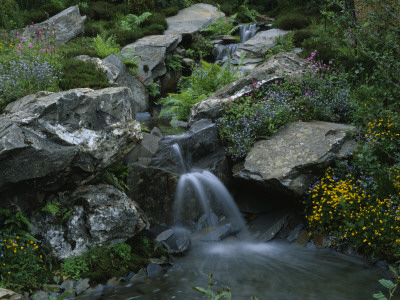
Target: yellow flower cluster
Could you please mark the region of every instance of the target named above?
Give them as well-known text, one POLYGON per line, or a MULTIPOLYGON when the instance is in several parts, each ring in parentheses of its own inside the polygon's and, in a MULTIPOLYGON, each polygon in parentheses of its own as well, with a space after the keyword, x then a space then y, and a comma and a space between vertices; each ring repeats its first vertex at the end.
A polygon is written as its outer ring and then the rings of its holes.
MULTIPOLYGON (((344 180, 337 178, 333 170, 329 168, 324 176, 318 184, 316 184, 310 192, 310 197, 306 201, 307 209, 307 213, 306 217, 312 230, 317 231, 331 235, 331 246, 353 246, 357 248, 363 248, 366 252, 379 253, 392 253, 394 248, 400 249, 400 199, 400 192, 396 195, 389 195, 383 199, 373 197, 364 190, 362 181, 356 179, 351 175, 347 175, 344 180)), ((400 171, 396 170, 393 180, 398 188, 400 188, 400 171)))
POLYGON ((372 121, 367 124, 366 129, 365 138, 369 139, 373 143, 378 141, 383 138, 387 138, 391 141, 398 140, 400 137, 400 125, 397 118, 391 117, 386 118, 382 118, 376 119, 372 121))

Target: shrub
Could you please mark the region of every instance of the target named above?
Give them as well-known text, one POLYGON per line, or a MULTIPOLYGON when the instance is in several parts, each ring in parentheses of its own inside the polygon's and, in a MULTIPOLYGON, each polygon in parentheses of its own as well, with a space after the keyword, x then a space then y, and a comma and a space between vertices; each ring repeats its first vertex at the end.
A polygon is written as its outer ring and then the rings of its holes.
POLYGON ((90 2, 89 6, 86 8, 82 7, 81 10, 82 15, 87 15, 90 19, 95 20, 110 20, 114 19, 116 13, 116 9, 115 6, 109 3, 103 1, 100 1, 96 2, 90 2))
POLYGON ((51 274, 46 264, 46 258, 41 247, 41 243, 34 238, 28 233, 30 226, 29 222, 25 216, 20 212, 14 212, 4 209, 0 211, 0 223, 2 230, 0 233, 0 261, 1 265, 0 272, 0 287, 10 289, 20 293, 39 289, 43 283, 50 281, 51 274))
MULTIPOLYGON (((301 47, 302 44, 304 40, 311 38, 313 36, 313 32, 311 30, 307 29, 302 29, 300 30, 295 30, 293 36, 293 42, 296 47, 301 47)), ((313 48, 314 50, 317 48, 313 48)))
POLYGON ((25 24, 30 24, 34 23, 34 24, 44 22, 48 17, 44 10, 40 9, 32 9, 34 10, 24 11, 21 12, 23 17, 24 23, 25 24))
POLYGON ((8 30, 23 27, 23 21, 22 17, 21 12, 17 3, 13 0, 0 0, 0 8, 1 6, 0 15, 0 28, 6 29, 8 30))
POLYGON ((102 22, 96 21, 92 21, 90 22, 86 22, 84 30, 84 35, 88 37, 95 37, 98 35, 102 34, 104 31, 104 27, 102 22))
POLYGON ((248 0, 246 0, 239 6, 238 11, 238 16, 239 20, 244 23, 251 22, 256 22, 256 21, 255 17, 259 14, 256 10, 252 9, 249 9, 248 2, 248 0))
POLYGON ((290 32, 286 34, 278 36, 275 39, 275 46, 267 51, 264 57, 264 60, 268 60, 272 56, 281 52, 289 52, 293 51, 295 47, 293 41, 294 32, 290 32))
POLYGON ((199 60, 206 60, 210 61, 214 58, 212 54, 212 51, 214 47, 215 46, 211 43, 204 37, 200 34, 196 33, 197 34, 194 34, 192 43, 190 48, 195 51, 194 52, 194 56, 192 58, 199 60))
POLYGON ((96 52, 93 47, 93 40, 92 38, 84 37, 78 37, 74 39, 65 44, 61 45, 58 47, 60 55, 65 58, 71 58, 75 57, 79 55, 87 55, 92 57, 96 56, 96 52))
POLYGON ((143 34, 146 35, 156 35, 163 34, 163 33, 165 29, 163 25, 159 24, 153 24, 144 28, 143 29, 143 34))
POLYGON ((143 22, 142 27, 147 27, 155 24, 162 25, 163 28, 166 29, 168 28, 168 25, 166 21, 165 15, 162 13, 154 13, 150 16, 143 22))
MULTIPOLYGON (((43 90, 48 90, 52 91, 57 90, 57 84, 59 80, 60 70, 60 65, 58 61, 58 55, 51 40, 46 40, 39 37, 36 42, 31 42, 27 41, 22 37, 18 35, 15 39, 11 38, 6 32, 3 32, 0 44, 0 111, 8 103, 28 94, 43 90)), ((40 31, 37 33, 40 35, 40 31)))
POLYGON ((123 47, 124 46, 128 44, 132 43, 138 39, 139 39, 144 36, 143 31, 143 29, 139 28, 133 31, 131 30, 125 30, 120 28, 116 28, 108 31, 109 36, 114 36, 115 38, 115 42, 123 47))
POLYGON ((285 30, 301 29, 306 27, 310 25, 311 24, 310 19, 305 16, 301 14, 295 13, 291 13, 285 14, 278 18, 276 20, 273 25, 273 27, 285 30))
POLYGON ((85 62, 78 60, 74 58, 68 58, 63 60, 63 75, 60 81, 59 86, 62 90, 66 90, 74 88, 86 88, 99 89, 108 87, 112 86, 109 82, 107 77, 104 71, 97 68, 97 65, 92 62, 85 62))
POLYGON ((172 6, 168 7, 167 7, 163 9, 162 8, 162 13, 166 15, 164 16, 170 17, 168 16, 173 16, 177 14, 179 10, 179 7, 177 6, 172 6))
POLYGON ((175 72, 182 70, 183 67, 181 62, 182 58, 179 54, 169 54, 171 55, 167 55, 165 62, 166 64, 167 70, 175 72))

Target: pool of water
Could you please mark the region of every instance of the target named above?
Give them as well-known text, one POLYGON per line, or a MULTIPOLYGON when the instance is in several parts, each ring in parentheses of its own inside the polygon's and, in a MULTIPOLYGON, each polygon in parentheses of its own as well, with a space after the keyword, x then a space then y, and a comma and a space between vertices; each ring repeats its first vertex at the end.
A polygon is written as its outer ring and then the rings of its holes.
POLYGON ((231 287, 232 299, 248 299, 252 296, 256 296, 260 299, 294 299, 337 300, 341 299, 360 300, 372 299, 372 294, 382 289, 377 280, 385 276, 382 270, 372 265, 360 258, 351 257, 326 249, 311 249, 277 242, 263 243, 236 241, 197 243, 186 256, 174 259, 172 266, 167 273, 158 278, 152 279, 147 278, 130 286, 118 288, 114 295, 110 295, 108 299, 206 299, 203 295, 191 288, 197 286, 207 288, 208 282, 208 274, 213 273, 213 281, 218 282, 216 289, 227 286, 231 287))
POLYGON ((170 120, 167 118, 160 118, 156 116, 153 116, 146 112, 147 113, 138 113, 136 119, 141 123, 142 127, 146 128, 151 131, 154 127, 158 127, 164 135, 176 135, 181 134, 187 131, 188 129, 184 127, 171 125, 170 120))

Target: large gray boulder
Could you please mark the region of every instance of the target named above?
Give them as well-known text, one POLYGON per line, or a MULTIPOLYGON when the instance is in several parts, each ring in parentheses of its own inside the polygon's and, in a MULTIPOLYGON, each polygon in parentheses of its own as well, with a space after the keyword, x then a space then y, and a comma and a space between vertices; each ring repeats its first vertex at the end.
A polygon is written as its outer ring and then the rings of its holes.
POLYGON ((132 171, 128 177, 127 184, 129 187, 128 195, 138 203, 148 217, 151 224, 158 224, 172 221, 172 210, 175 193, 175 189, 181 174, 188 172, 193 169, 207 169, 228 185, 231 172, 226 158, 224 149, 219 139, 217 126, 209 120, 200 120, 191 126, 188 132, 184 134, 175 136, 168 136, 162 139, 153 138, 148 137, 143 140, 142 145, 132 151, 125 158, 132 171), (175 145, 180 145, 178 150, 175 145), (145 156, 141 157, 140 153, 145 156), (158 140, 157 144, 154 143, 158 140))
MULTIPOLYGON (((148 225, 146 218, 138 208, 136 204, 122 192, 110 185, 104 184, 92 186, 82 186, 73 191, 70 196, 64 196, 62 205, 65 205, 69 214, 63 222, 63 215, 55 215, 43 212, 36 212, 31 218, 32 230, 32 234, 42 236, 47 243, 51 246, 55 254, 61 259, 80 255, 89 249, 95 246, 100 246, 104 244, 112 244, 124 241, 132 237, 143 229, 148 225)), ((50 198, 49 203, 54 202, 50 198)))
POLYGON ((86 19, 86 16, 81 16, 80 14, 78 5, 75 6, 72 6, 47 20, 41 23, 31 25, 25 28, 22 35, 26 38, 35 40, 39 38, 38 34, 38 30, 40 31, 43 38, 54 38, 55 33, 55 41, 58 45, 63 44, 78 36, 80 34, 84 32, 84 23, 86 19))
POLYGON ((135 77, 131 75, 129 69, 125 64, 121 57, 115 54, 111 54, 102 60, 96 57, 90 57, 86 55, 82 55, 75 57, 79 60, 86 61, 90 61, 94 63, 101 69, 105 71, 108 79, 110 83, 114 83, 120 86, 125 86, 131 89, 134 102, 137 104, 139 111, 147 111, 149 103, 149 97, 146 91, 144 84, 135 77))
POLYGON ((166 34, 164 35, 153 35, 144 37, 124 47, 121 51, 122 56, 128 59, 133 59, 137 56, 136 61, 139 65, 139 69, 138 76, 143 83, 151 83, 154 79, 163 75, 167 72, 165 61, 166 55, 173 51, 183 38, 179 35, 173 34, 166 34))
POLYGON ((246 181, 251 182, 266 189, 279 191, 287 195, 302 196, 308 189, 312 180, 337 159, 341 159, 351 155, 358 143, 351 139, 350 133, 355 131, 355 127, 347 125, 316 121, 312 122, 298 122, 292 123, 274 135, 268 140, 263 140, 256 143, 249 152, 245 160, 244 165, 240 168, 236 167, 234 173, 234 177, 246 181))
POLYGON ((163 34, 177 34, 181 35, 190 34, 196 33, 202 29, 209 27, 209 25, 218 19, 226 15, 220 11, 215 7, 211 5, 202 3, 199 3, 184 9, 180 11, 177 15, 167 18, 168 29, 163 34))
POLYGON ((193 106, 190 111, 190 118, 189 123, 191 124, 196 121, 204 118, 214 120, 220 117, 222 104, 228 102, 231 97, 237 97, 250 90, 254 81, 262 83, 265 83, 281 79, 285 76, 300 76, 308 66, 308 62, 295 54, 287 52, 283 52, 272 57, 267 61, 256 68, 246 76, 240 78, 236 81, 227 85, 216 92, 206 99, 203 100, 193 106))
POLYGON ((247 71, 251 70, 262 62, 267 51, 276 45, 276 38, 284 35, 289 32, 279 29, 270 29, 270 30, 258 32, 255 36, 248 40, 244 43, 237 49, 233 55, 232 60, 232 64, 235 65, 239 64, 242 56, 245 55, 244 59, 241 63, 241 69, 247 71))
POLYGON ((125 86, 100 90, 78 89, 55 93, 41 92, 26 96, 8 105, 5 110, 6 114, 0 115, 0 188, 5 185, 30 180, 43 180, 39 188, 54 190, 61 186, 68 180, 77 183, 91 174, 95 174, 120 159, 131 150, 141 138, 140 125, 135 119, 137 106, 133 100, 131 90, 125 86))

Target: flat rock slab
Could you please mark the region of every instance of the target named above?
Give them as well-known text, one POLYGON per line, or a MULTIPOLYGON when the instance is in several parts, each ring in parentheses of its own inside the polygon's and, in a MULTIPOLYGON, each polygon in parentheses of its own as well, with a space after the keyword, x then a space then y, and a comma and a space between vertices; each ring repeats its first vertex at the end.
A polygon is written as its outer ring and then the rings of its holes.
POLYGON ((237 178, 252 181, 263 185, 269 188, 274 188, 283 192, 297 196, 303 195, 308 189, 313 178, 321 172, 330 164, 335 160, 351 155, 357 144, 346 133, 350 131, 355 132, 355 127, 347 125, 316 121, 311 122, 298 122, 292 123, 274 135, 268 140, 263 140, 256 143, 250 151, 242 168, 233 175, 237 178))
POLYGON ((218 8, 208 4, 200 3, 184 9, 180 11, 177 15, 167 18, 168 29, 163 34, 178 34, 183 35, 188 34, 192 34, 202 29, 206 28, 213 22, 220 18, 226 15, 218 10, 218 8))
POLYGON ((54 38, 53 34, 55 33, 55 40, 57 44, 63 44, 71 40, 80 34, 84 32, 84 23, 86 19, 86 16, 81 16, 80 14, 78 5, 67 8, 58 14, 43 22, 26 27, 23 33, 23 36, 28 39, 36 40, 38 37, 37 33, 39 29, 41 33, 45 38, 54 38))
POLYGON ((142 82, 154 79, 165 74, 167 70, 166 68, 165 61, 166 55, 175 49, 182 39, 181 35, 171 34, 167 34, 163 35, 153 35, 144 37, 124 47, 121 51, 122 56, 128 59, 132 59, 136 56, 136 60, 139 64, 139 71, 138 75, 142 82))

